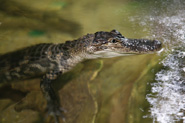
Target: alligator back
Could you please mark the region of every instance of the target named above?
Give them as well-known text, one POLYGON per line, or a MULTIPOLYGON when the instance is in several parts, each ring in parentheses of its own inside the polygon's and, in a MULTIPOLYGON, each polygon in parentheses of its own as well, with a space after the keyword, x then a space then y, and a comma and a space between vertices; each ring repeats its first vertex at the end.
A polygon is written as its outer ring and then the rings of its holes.
POLYGON ((55 69, 57 62, 54 57, 61 52, 62 52, 60 49, 60 45, 54 44, 39 44, 34 46, 25 48, 17 51, 16 52, 12 52, 2 55, 0 55, 0 83, 2 82, 15 80, 24 79, 35 77, 39 76, 51 70, 51 69, 55 69))

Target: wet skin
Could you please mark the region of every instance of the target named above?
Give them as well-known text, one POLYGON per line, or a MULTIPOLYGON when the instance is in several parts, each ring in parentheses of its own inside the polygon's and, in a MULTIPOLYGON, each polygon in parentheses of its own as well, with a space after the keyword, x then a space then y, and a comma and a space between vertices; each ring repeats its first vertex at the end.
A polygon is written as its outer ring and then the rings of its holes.
POLYGON ((47 107, 48 113, 54 117, 56 123, 59 122, 58 116, 62 116, 64 118, 62 114, 64 110, 60 108, 60 104, 54 91, 51 85, 53 81, 57 79, 60 75, 70 70, 78 63, 86 59, 104 58, 122 56, 130 54, 136 54, 151 53, 160 50, 162 45, 160 41, 155 40, 139 39, 129 39, 124 37, 121 33, 116 30, 113 30, 109 32, 100 31, 93 34, 88 34, 76 40, 72 41, 66 41, 66 43, 56 44, 40 44, 22 49, 17 51, 8 53, 0 56, 1 61, 0 62, 0 83, 7 82, 11 82, 19 80, 23 80, 37 77, 42 76, 40 86, 43 93, 47 101, 47 107))

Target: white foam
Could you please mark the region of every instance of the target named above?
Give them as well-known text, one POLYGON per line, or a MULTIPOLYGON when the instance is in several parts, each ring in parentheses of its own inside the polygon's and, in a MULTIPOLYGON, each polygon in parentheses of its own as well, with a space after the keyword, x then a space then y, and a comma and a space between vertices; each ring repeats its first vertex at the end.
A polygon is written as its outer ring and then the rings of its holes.
POLYGON ((185 73, 185 67, 183 68, 182 68, 185 73))
POLYGON ((166 123, 173 123, 184 120, 183 121, 183 123, 185 123, 185 84, 184 86, 185 79, 182 74, 182 72, 185 72, 185 66, 182 61, 184 61, 185 59, 185 10, 174 10, 178 12, 172 16, 167 16, 164 14, 160 16, 148 16, 149 19, 156 22, 150 26, 154 26, 154 24, 158 23, 158 25, 156 25, 156 30, 154 29, 152 34, 156 38, 162 39, 163 41, 163 45, 165 48, 161 51, 158 51, 160 55, 162 51, 166 53, 166 58, 160 62, 167 68, 160 71, 156 74, 156 82, 151 85, 152 87, 152 93, 147 95, 146 97, 148 101, 151 105, 150 109, 151 117, 153 118, 153 122, 166 123), (160 27, 161 31, 159 33, 159 29, 160 27))
POLYGON ((160 49, 162 50, 157 51, 158 54, 161 54, 164 50, 164 48, 160 49))
POLYGON ((160 55, 166 56, 167 57, 160 62, 166 69, 159 71, 156 75, 156 82, 152 83, 151 93, 146 95, 146 98, 151 105, 150 110, 150 116, 143 116, 143 118, 149 117, 153 119, 153 123, 174 123, 182 121, 185 123, 185 78, 183 75, 185 71, 185 65, 183 61, 185 61, 185 9, 184 4, 185 6, 185 0, 174 0, 166 1, 158 0, 162 6, 161 8, 151 6, 151 11, 147 13, 148 12, 143 11, 143 15, 138 14, 134 17, 129 17, 132 22, 137 21, 135 22, 141 21, 140 25, 144 28, 143 31, 148 30, 148 34, 145 38, 156 39, 162 41, 163 45, 163 49, 157 53, 160 55))
POLYGON ((181 64, 180 60, 184 60, 180 58, 183 58, 181 54, 180 56, 178 55, 183 53, 179 51, 178 52, 173 54, 169 54, 161 63, 169 69, 166 69, 162 70, 156 74, 156 83, 152 85, 152 95, 148 95, 147 98, 147 99, 152 106, 150 109, 151 115, 152 116, 154 120, 153 119, 154 123, 156 121, 160 123, 173 123, 176 121, 178 121, 183 120, 184 116, 183 112, 181 111, 185 111, 185 95, 183 92, 185 91, 184 89, 183 82, 184 84, 184 79, 182 78, 180 69, 181 64))

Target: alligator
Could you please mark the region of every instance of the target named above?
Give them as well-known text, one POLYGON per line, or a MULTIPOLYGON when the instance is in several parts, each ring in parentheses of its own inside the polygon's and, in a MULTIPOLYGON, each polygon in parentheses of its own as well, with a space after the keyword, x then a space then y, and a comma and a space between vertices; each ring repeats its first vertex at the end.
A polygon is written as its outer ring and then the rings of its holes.
POLYGON ((160 50, 162 46, 161 42, 157 40, 139 39, 133 39, 125 38, 121 33, 116 30, 113 30, 109 32, 100 31, 93 34, 88 34, 76 40, 71 41, 67 41, 64 43, 55 44, 51 43, 45 43, 39 44, 18 50, 19 51, 11 52, 6 54, 0 55, 0 83, 8 83, 14 81, 29 79, 42 76, 40 83, 41 91, 42 89, 43 94, 47 101, 47 107, 48 113, 54 117, 56 123, 60 122, 59 121, 59 117, 64 117, 64 110, 60 106, 58 98, 55 93, 54 89, 52 87, 52 82, 58 78, 62 74, 70 70, 78 63, 86 59, 105 58, 135 54, 151 53, 160 50))

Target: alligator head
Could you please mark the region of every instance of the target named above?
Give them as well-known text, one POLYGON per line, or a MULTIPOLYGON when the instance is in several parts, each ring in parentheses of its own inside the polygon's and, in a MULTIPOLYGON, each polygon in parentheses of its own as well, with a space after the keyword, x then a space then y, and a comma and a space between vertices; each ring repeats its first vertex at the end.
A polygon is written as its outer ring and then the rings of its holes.
POLYGON ((157 51, 161 49, 161 42, 156 40, 138 39, 129 39, 124 37, 121 33, 116 30, 112 30, 111 32, 102 32, 104 31, 96 32, 95 35, 94 40, 93 40, 91 45, 87 49, 88 52, 96 57, 113 57, 126 55, 135 54, 149 53, 157 51))

